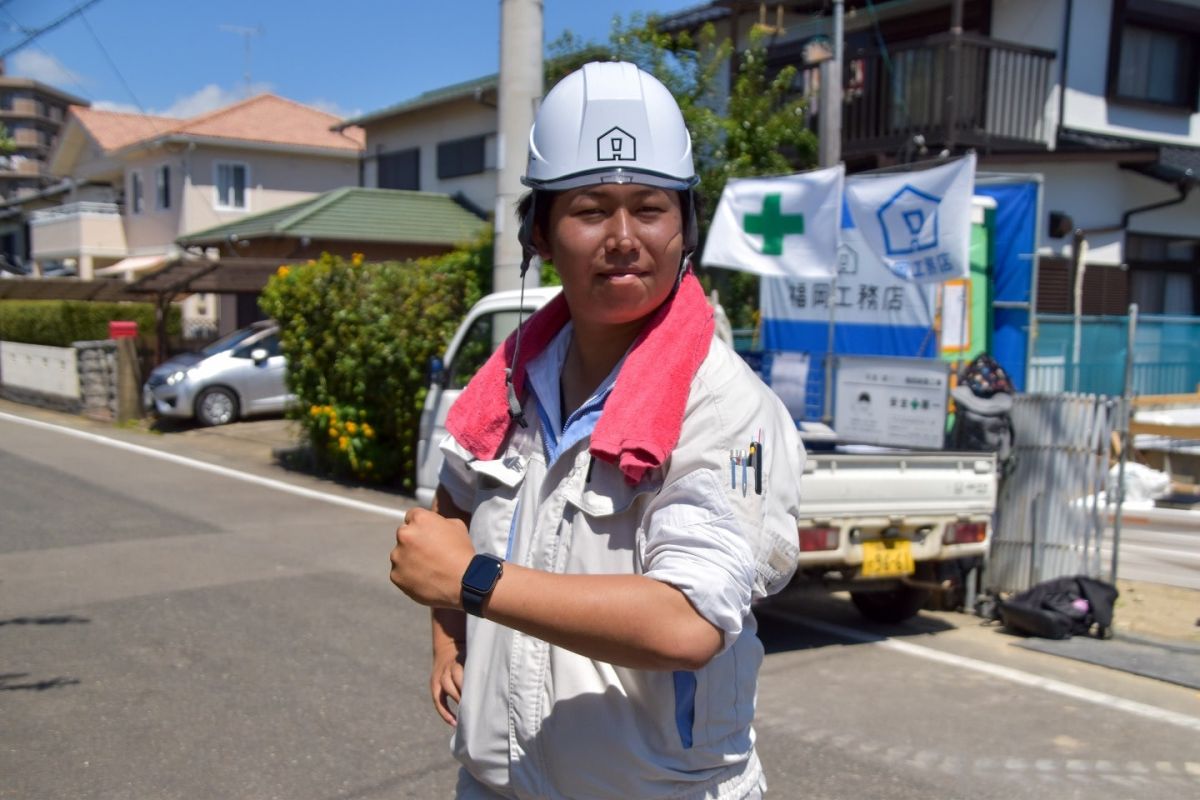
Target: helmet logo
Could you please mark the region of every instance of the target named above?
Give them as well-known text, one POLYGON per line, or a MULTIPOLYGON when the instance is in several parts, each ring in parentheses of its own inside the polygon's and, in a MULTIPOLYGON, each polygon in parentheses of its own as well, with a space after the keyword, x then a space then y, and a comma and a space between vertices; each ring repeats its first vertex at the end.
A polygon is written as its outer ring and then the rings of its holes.
POLYGON ((597 138, 597 161, 636 161, 636 139, 630 134, 618 127, 613 127, 597 138))

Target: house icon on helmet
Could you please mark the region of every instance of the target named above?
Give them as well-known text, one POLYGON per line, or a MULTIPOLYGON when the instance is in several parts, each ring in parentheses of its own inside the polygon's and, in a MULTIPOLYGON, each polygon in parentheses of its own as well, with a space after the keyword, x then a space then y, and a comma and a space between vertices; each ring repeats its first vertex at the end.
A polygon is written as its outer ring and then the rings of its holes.
POLYGON ((887 256, 902 256, 938 247, 938 211, 941 199, 906 184, 879 208, 877 215, 883 234, 887 256))
POLYGON ((618 127, 613 127, 597 138, 597 161, 636 161, 636 139, 627 132, 618 127))

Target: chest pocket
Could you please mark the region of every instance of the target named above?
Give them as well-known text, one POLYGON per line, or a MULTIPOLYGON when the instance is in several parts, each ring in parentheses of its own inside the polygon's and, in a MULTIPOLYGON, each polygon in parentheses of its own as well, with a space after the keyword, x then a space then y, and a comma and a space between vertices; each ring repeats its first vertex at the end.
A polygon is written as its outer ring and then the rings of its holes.
POLYGON ((531 468, 529 452, 534 444, 526 431, 518 430, 499 458, 485 461, 477 460, 469 463, 469 469, 476 475, 476 490, 471 529, 472 540, 479 551, 504 556, 507 551, 510 530, 519 494, 531 468))
POLYGON ((585 453, 580 456, 584 471, 584 476, 567 496, 567 502, 587 516, 598 520, 627 515, 631 512, 636 512, 661 489, 662 482, 661 475, 657 470, 651 473, 636 485, 629 485, 618 467, 597 459, 588 466, 590 455, 585 453))

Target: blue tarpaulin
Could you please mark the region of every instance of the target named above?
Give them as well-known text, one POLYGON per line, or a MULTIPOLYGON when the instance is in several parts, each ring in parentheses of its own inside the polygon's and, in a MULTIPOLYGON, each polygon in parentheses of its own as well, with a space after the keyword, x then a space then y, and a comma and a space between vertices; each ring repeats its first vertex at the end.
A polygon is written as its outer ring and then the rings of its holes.
MULTIPOLYGON (((1032 275, 1037 221, 1038 185, 1035 181, 1016 183, 989 183, 976 181, 975 194, 992 197, 997 203, 994 217, 992 301, 1029 303, 1031 299, 1032 275)), ((993 318, 992 354, 1008 373, 1018 390, 1025 390, 1029 317, 1026 309, 995 308, 993 318)))

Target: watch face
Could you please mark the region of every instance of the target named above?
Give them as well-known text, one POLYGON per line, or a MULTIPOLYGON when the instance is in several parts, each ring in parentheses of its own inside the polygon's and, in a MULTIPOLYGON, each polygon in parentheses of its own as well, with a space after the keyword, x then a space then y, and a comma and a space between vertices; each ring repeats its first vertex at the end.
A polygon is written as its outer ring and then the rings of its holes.
POLYGON ((491 591, 502 572, 503 562, 496 558, 477 555, 470 563, 462 579, 463 586, 480 593, 486 593, 491 591))

